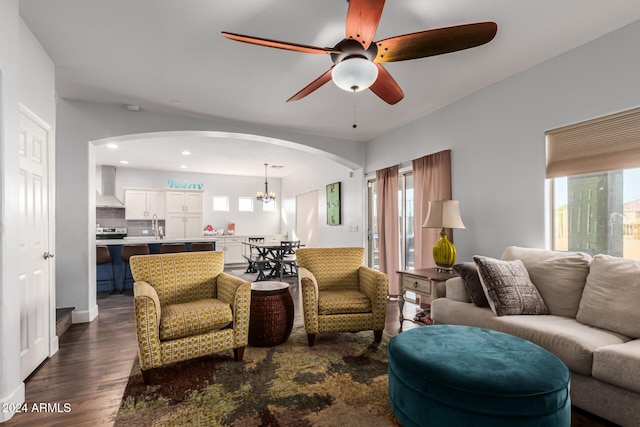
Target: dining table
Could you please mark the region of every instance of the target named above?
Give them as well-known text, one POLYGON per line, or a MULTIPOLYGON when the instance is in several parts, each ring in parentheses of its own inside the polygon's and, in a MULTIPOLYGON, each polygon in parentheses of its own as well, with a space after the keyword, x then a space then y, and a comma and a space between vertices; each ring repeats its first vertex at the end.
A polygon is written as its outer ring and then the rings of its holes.
POLYGON ((255 281, 261 281, 278 279, 282 279, 284 267, 283 263, 283 259, 287 252, 290 248, 279 243, 242 242, 251 248, 250 255, 245 257, 249 261, 249 266, 246 272, 254 272, 259 273, 255 281), (255 249, 256 254, 253 253, 255 249))

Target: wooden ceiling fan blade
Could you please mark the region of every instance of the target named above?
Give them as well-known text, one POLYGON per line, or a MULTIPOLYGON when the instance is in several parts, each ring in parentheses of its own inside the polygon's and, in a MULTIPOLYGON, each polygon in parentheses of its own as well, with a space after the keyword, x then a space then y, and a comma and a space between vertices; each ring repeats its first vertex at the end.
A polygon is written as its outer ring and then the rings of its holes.
POLYGON ((346 39, 354 39, 361 43, 366 50, 373 41, 382 13, 385 1, 383 0, 349 0, 349 4, 346 25, 346 39))
POLYGON ((448 27, 402 35, 386 39, 377 42, 378 52, 374 62, 391 62, 415 59, 449 53, 475 47, 489 42, 495 37, 497 30, 497 24, 492 22, 477 23, 448 27))
POLYGON ((384 67, 380 64, 376 64, 378 71, 378 77, 372 86, 370 86, 370 90, 387 103, 391 105, 395 104, 404 98, 404 93, 396 81, 384 67))
POLYGON ((300 52, 314 54, 323 54, 340 53, 342 52, 334 48, 318 47, 275 40, 244 35, 222 31, 223 36, 229 39, 246 43, 280 49, 300 52))
POLYGON ((331 68, 304 88, 287 100, 287 102, 300 100, 315 91, 328 82, 332 80, 332 75, 333 65, 331 68))

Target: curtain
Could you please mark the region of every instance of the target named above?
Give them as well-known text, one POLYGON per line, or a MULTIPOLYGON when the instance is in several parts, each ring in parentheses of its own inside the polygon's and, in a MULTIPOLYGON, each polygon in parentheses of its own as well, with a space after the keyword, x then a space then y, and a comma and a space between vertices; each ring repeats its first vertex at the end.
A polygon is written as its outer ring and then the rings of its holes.
MULTIPOLYGON (((432 251, 433 246, 440 238, 439 234, 440 230, 432 228, 422 228, 428 212, 429 201, 438 200, 452 200, 451 167, 451 150, 445 150, 412 161, 414 181, 414 263, 416 269, 435 267, 432 251)), ((447 230, 449 241, 453 242, 453 230, 447 230)))
POLYGON ((388 168, 376 171, 376 193, 377 201, 376 205, 377 213, 379 253, 379 267, 381 271, 387 274, 389 285, 389 294, 395 296, 399 294, 399 290, 397 270, 399 269, 399 250, 398 209, 398 166, 394 166, 388 168))

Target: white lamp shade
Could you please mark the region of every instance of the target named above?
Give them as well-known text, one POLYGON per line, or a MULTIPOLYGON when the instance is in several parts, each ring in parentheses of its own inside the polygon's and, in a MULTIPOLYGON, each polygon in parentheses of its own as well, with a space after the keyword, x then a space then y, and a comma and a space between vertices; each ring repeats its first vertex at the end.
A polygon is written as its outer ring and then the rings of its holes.
POLYGON ((459 201, 455 200, 442 200, 438 201, 430 201, 428 214, 422 226, 424 228, 453 228, 464 229, 465 227, 460 216, 459 205, 459 201))
POLYGON ((376 81, 378 74, 378 67, 372 62, 363 58, 355 57, 346 59, 334 66, 332 73, 332 78, 335 84, 340 88, 346 91, 361 91, 367 89, 376 81))

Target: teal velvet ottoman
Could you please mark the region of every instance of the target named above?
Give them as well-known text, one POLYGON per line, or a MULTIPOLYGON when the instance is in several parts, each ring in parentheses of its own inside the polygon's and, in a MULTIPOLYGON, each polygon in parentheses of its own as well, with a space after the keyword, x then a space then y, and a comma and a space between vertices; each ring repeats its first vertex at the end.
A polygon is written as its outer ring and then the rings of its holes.
POLYGON ((533 343, 514 336, 482 328, 450 325, 435 325, 411 329, 392 338, 388 348, 388 375, 390 404, 398 420, 404 427, 422 426, 480 426, 505 427, 520 426, 555 427, 570 426, 571 412, 569 392, 570 384, 570 373, 566 365, 553 354, 533 343))

